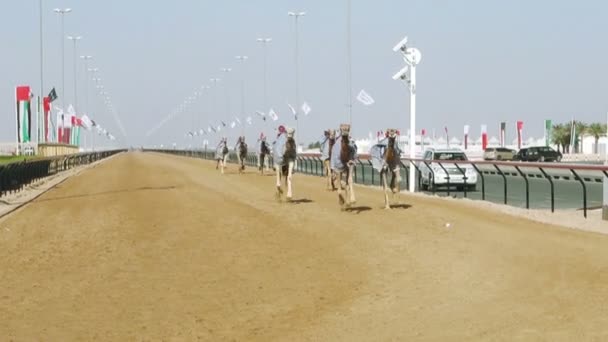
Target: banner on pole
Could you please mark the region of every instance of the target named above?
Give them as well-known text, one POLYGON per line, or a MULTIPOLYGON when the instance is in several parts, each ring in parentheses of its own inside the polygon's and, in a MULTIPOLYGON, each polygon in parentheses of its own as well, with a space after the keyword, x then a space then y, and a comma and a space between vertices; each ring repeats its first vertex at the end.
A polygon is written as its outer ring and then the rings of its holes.
POLYGON ((481 125, 482 141, 482 150, 485 151, 487 147, 488 143, 487 126, 488 125, 481 125))
POLYGON ((464 149, 466 150, 468 149, 468 145, 469 133, 470 127, 469 125, 465 125, 464 128, 464 149))
POLYGON ((27 143, 31 141, 31 99, 32 95, 29 86, 18 86, 16 89, 16 103, 17 133, 17 141, 19 144, 23 143, 27 143))
POLYGON ((523 121, 517 121, 517 133, 518 149, 521 149, 522 145, 523 137, 523 121))
POLYGON ((500 127, 500 141, 501 147, 505 147, 506 145, 506 122, 501 122, 500 127))
POLYGON ((552 128, 552 120, 550 119, 546 119, 545 122, 545 144, 547 147, 551 145, 552 135, 553 135, 552 128))

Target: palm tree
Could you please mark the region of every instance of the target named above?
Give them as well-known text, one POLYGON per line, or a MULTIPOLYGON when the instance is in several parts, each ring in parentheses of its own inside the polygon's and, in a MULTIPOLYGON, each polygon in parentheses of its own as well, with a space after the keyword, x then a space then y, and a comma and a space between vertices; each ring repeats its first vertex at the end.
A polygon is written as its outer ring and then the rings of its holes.
POLYGON ((583 148, 582 139, 587 132, 588 126, 586 123, 579 121, 575 121, 575 129, 576 127, 574 140, 575 144, 575 152, 578 153, 583 153, 583 148))
POLYGON ((570 135, 568 131, 568 127, 562 124, 555 124, 552 129, 552 139, 553 143, 557 145, 559 151, 561 146, 561 152, 566 154, 566 147, 569 143, 569 139, 570 135))
POLYGON ((606 124, 595 123, 591 123, 587 128, 587 133, 594 137, 595 141, 595 146, 594 153, 597 154, 599 153, 599 141, 600 137, 606 134, 606 124))

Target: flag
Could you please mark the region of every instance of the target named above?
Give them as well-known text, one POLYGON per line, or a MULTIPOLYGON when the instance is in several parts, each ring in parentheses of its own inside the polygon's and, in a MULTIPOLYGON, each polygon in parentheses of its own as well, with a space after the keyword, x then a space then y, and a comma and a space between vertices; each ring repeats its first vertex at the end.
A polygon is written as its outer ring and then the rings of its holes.
POLYGON ((221 121, 221 123, 223 126, 224 127, 228 126, 227 125, 225 122, 221 121))
POLYGON ((545 122, 545 142, 546 146, 550 146, 551 145, 552 131, 552 120, 550 119, 546 119, 545 122))
POLYGON ((517 133, 518 145, 518 149, 521 149, 522 145, 523 137, 523 121, 517 121, 517 133))
POLYGON ((426 136, 426 129, 423 128, 421 131, 421 135, 424 136, 426 136))
POLYGON ((81 121, 83 125, 84 128, 88 130, 91 130, 93 123, 87 115, 83 115, 81 119, 81 121))
POLYGON ((241 125, 241 122, 238 117, 235 117, 235 119, 238 125, 241 125))
POLYGON ((369 106, 375 103, 374 99, 364 90, 362 89, 358 95, 357 98, 358 101, 367 106, 369 106))
POLYGON ((50 115, 51 109, 51 101, 49 97, 44 97, 43 100, 43 133, 44 141, 46 142, 50 142, 51 140, 50 134, 51 132, 50 127, 51 119, 50 115))
POLYGON ((298 118, 296 110, 288 103, 289 104, 287 104, 291 111, 294 116, 295 120, 299 119, 298 118))
POLYGON ((250 125, 252 125, 252 120, 251 116, 250 116, 246 118, 246 122, 250 125))
POLYGON ((26 143, 31 141, 31 92, 29 86, 18 86, 16 89, 16 105, 17 127, 17 139, 18 143, 26 143))
POLYGON ((273 121, 277 121, 279 119, 277 115, 273 109, 271 109, 268 114, 268 115, 273 121))
POLYGON ((301 108, 303 112, 306 116, 311 112, 311 108, 305 101, 301 108))
POLYGON ((482 141, 482 150, 486 151, 484 150, 487 148, 488 140, 487 129, 487 125, 481 125, 482 141))
POLYGON ((464 128, 464 149, 466 150, 468 149, 468 145, 469 133, 470 127, 469 125, 465 125, 464 128))
POLYGON ((506 122, 501 122, 500 127, 500 141, 501 147, 505 147, 506 143, 506 122))
POLYGON ((231 126, 230 124, 231 128, 235 128, 236 124, 235 121, 232 121, 231 126))
POLYGON ((58 98, 54 87, 50 92, 48 96, 50 103, 51 103, 57 99, 58 98))
POLYGON ((264 120, 262 121, 266 121, 266 114, 260 111, 258 111, 254 112, 264 120))

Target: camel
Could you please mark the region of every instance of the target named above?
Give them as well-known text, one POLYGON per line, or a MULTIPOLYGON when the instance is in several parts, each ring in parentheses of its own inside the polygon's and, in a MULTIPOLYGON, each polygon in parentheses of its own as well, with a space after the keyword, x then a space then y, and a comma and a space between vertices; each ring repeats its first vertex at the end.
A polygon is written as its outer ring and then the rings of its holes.
POLYGON ((342 124, 340 127, 340 137, 336 139, 336 141, 332 150, 331 165, 332 172, 335 173, 338 181, 338 196, 340 207, 344 210, 356 202, 353 184, 353 177, 355 161, 357 157, 357 150, 350 137, 350 125, 346 124, 342 124), (344 191, 346 194, 346 201, 343 194, 343 193, 344 191))
POLYGON ((397 144, 398 131, 394 129, 388 129, 386 132, 386 137, 377 144, 372 147, 370 151, 373 166, 380 174, 382 184, 384 193, 385 204, 384 209, 390 209, 389 192, 389 188, 392 192, 393 196, 400 194, 400 184, 401 180, 400 175, 400 159, 401 151, 397 144), (387 183, 387 179, 390 172, 391 176, 390 187, 387 183))
POLYGON ((216 149, 216 153, 215 158, 217 161, 216 169, 218 169, 221 165, 221 174, 225 174, 225 166, 226 166, 229 153, 229 151, 227 143, 227 138, 223 137, 220 141, 216 149))
POLYGON ((270 154, 270 149, 267 142, 266 141, 266 137, 262 136, 260 143, 259 151, 258 166, 260 174, 263 175, 265 166, 267 167, 268 163, 268 159, 270 154))
POLYGON ((329 129, 324 132, 324 139, 321 147, 323 166, 327 179, 327 191, 334 191, 337 189, 335 185, 335 176, 332 172, 330 164, 333 146, 334 146, 336 139, 335 134, 335 130, 329 129))
POLYGON ((238 140, 237 144, 235 147, 235 151, 237 151, 237 156, 239 164, 239 174, 243 173, 245 169, 245 163, 247 156, 248 148, 247 150, 247 145, 245 142, 245 136, 241 136, 238 140))
POLYGON ((283 126, 279 126, 279 135, 274 143, 274 166, 276 173, 276 198, 278 201, 282 201, 283 190, 281 180, 284 179, 287 190, 286 200, 290 203, 292 199, 292 180, 295 163, 297 156, 296 144, 294 139, 295 129, 291 128, 286 128, 283 126))

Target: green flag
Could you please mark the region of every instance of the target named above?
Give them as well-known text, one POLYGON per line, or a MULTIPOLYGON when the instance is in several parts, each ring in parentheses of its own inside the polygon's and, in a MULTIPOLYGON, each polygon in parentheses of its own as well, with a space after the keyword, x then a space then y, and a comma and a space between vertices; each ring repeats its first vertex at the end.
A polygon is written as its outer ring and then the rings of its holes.
POLYGON ((550 119, 546 119, 545 122, 545 134, 546 146, 550 146, 551 145, 552 135, 552 120, 550 119))

